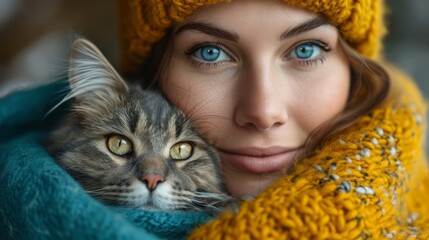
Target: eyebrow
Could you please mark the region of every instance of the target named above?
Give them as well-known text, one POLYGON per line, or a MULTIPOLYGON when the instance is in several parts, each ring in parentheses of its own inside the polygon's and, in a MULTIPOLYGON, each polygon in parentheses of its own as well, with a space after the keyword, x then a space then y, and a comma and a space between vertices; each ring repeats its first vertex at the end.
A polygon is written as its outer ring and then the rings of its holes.
POLYGON ((238 42, 239 38, 238 34, 221 29, 211 24, 205 23, 190 22, 178 27, 174 34, 178 34, 186 30, 196 30, 206 34, 236 42, 238 42))
POLYGON ((287 30, 280 35, 280 40, 284 40, 293 37, 297 36, 306 32, 324 25, 330 25, 330 24, 325 18, 321 17, 316 17, 297 26, 287 30))
MULTIPOLYGON (((237 33, 224 30, 213 25, 208 23, 191 22, 182 25, 177 28, 174 34, 178 34, 184 31, 189 30, 194 30, 210 35, 232 41, 238 42, 240 38, 237 33)), ((301 34, 324 25, 330 25, 330 23, 325 19, 321 17, 317 17, 312 19, 297 26, 287 30, 280 35, 280 40, 284 40, 301 34)))

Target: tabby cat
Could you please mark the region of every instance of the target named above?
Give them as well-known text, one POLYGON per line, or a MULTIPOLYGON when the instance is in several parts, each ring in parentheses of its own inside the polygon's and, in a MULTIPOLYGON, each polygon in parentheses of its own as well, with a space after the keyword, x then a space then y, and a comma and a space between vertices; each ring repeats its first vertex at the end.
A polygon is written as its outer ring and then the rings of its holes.
POLYGON ((106 203, 147 209, 180 210, 213 208, 230 198, 225 193, 221 179, 219 161, 216 151, 203 140, 183 113, 169 103, 157 92, 142 89, 137 86, 127 85, 95 46, 86 40, 80 39, 73 42, 69 68, 69 83, 71 91, 59 104, 74 98, 73 107, 63 126, 52 135, 47 148, 56 160, 71 176, 77 180, 90 195, 106 203))

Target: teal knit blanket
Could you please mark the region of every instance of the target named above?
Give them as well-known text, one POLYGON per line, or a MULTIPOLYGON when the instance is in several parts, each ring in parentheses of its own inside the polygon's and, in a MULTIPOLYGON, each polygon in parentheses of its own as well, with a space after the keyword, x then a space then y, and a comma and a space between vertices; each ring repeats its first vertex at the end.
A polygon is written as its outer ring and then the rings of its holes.
POLYGON ((106 206, 90 197, 73 178, 54 162, 42 145, 44 141, 58 122, 59 118, 67 112, 65 108, 59 109, 45 117, 45 113, 61 99, 60 93, 66 86, 63 81, 36 88, 15 93, 0 100, 0 239, 146 239, 184 239, 190 231, 198 225, 208 221, 213 216, 198 212, 159 212, 106 206))

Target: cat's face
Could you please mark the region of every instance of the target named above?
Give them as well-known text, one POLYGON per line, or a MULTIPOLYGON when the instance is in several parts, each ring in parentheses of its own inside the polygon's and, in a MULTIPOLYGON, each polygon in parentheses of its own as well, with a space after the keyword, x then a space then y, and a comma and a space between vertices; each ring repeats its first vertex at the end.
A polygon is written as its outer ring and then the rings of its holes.
MULTIPOLYGON (((76 98, 73 113, 65 126, 53 135, 52 141, 55 142, 52 152, 57 160, 84 188, 87 192, 96 198, 108 203, 135 207, 165 209, 197 209, 226 200, 220 174, 219 159, 214 149, 205 143, 182 112, 172 106, 157 93, 141 90, 137 87, 129 87, 121 80, 116 79, 104 80, 99 75, 100 69, 95 66, 87 67, 84 74, 81 66, 71 66, 71 97, 76 98), (84 78, 90 74, 96 74, 98 79, 90 78, 84 78)), ((87 42, 83 42, 85 54, 90 50, 87 42)), ((77 57, 74 64, 87 63, 88 58, 82 62, 77 57)), ((94 49, 93 54, 97 54, 94 49)))

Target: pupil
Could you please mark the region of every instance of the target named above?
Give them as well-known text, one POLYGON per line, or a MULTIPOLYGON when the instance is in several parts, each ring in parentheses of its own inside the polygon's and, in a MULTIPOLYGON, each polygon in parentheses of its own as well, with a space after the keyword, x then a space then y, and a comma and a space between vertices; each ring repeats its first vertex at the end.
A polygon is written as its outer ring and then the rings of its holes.
POLYGON ((120 140, 118 144, 118 147, 120 147, 124 144, 126 144, 126 141, 124 140, 120 140))
POLYGON ((297 57, 306 59, 307 58, 311 57, 314 51, 313 47, 312 46, 307 44, 308 45, 303 45, 299 46, 296 50, 296 53, 297 57))
POLYGON ((220 50, 218 48, 210 47, 204 47, 202 50, 202 56, 204 60, 208 61, 212 61, 216 60, 219 56, 220 54, 220 50))

